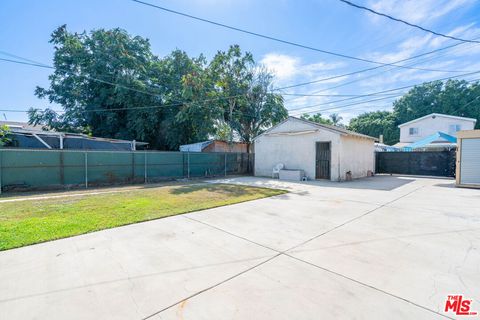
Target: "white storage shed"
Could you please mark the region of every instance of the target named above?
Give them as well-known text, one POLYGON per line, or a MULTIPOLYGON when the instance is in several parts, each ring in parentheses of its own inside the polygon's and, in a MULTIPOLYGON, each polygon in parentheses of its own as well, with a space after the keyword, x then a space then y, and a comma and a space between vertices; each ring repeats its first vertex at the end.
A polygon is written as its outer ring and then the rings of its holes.
POLYGON ((302 170, 309 180, 318 179, 327 179, 333 181, 346 180, 350 177, 354 179, 364 177, 374 172, 374 146, 375 138, 344 129, 340 127, 320 124, 290 116, 282 122, 268 130, 254 139, 255 151, 255 176, 272 176, 272 169, 279 164, 283 164, 288 170, 302 170))
POLYGON ((472 187, 480 188, 480 130, 467 130, 457 132, 457 147, 458 145, 456 164, 456 182, 457 186, 472 187))

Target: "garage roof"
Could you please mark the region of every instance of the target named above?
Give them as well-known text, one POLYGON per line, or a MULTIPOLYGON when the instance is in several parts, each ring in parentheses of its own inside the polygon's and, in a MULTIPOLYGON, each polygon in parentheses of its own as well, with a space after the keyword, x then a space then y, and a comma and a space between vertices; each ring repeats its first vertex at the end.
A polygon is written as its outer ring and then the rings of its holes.
POLYGON ((307 120, 291 116, 288 117, 288 118, 276 125, 254 138, 254 140, 259 137, 268 133, 275 128, 290 120, 299 121, 303 122, 318 128, 323 129, 327 129, 325 130, 336 132, 340 134, 345 135, 355 136, 368 139, 377 140, 377 138, 362 134, 340 127, 332 125, 330 125, 322 124, 307 120))

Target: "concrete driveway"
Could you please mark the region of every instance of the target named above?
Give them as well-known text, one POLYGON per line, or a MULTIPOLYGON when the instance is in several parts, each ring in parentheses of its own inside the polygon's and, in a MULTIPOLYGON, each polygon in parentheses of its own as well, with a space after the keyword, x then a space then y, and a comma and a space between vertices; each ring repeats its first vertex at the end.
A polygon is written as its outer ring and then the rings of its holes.
POLYGON ((405 177, 378 176, 373 178, 341 183, 323 182, 292 183, 249 177, 217 181, 289 189, 289 194, 132 225, 13 250, 0 252, 0 319, 290 319, 416 319, 467 318, 452 312, 444 313, 445 302, 448 295, 461 294, 472 300, 471 311, 480 311, 480 190, 453 188, 453 180, 405 177))

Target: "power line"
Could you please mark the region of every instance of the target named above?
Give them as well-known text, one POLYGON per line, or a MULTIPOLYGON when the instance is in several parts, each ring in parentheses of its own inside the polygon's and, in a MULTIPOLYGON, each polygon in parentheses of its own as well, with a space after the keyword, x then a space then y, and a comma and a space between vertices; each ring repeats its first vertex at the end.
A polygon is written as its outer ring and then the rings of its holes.
MULTIPOLYGON (((136 110, 158 108, 172 107, 183 106, 190 102, 181 102, 183 103, 167 104, 159 106, 156 105, 131 108, 121 108, 103 109, 83 110, 86 112, 98 112, 121 111, 136 110)), ((321 105, 324 105, 338 102, 385 93, 399 90, 412 87, 419 84, 415 84, 399 88, 381 91, 379 92, 362 95, 358 95, 355 97, 323 103, 313 105, 289 110, 287 111, 294 111, 303 109, 307 109, 321 105)), ((16 63, 33 66, 54 69, 54 67, 50 66, 30 60, 34 62, 25 62, 2 58, 0 60, 16 63)), ((95 78, 89 78, 95 81, 98 81, 131 90, 138 91, 142 93, 147 94, 158 96, 160 94, 153 94, 149 92, 135 89, 99 79, 95 78)), ((205 102, 225 99, 237 97, 241 96, 245 96, 247 94, 243 94, 239 95, 226 97, 221 97, 206 99, 199 101, 194 102, 205 102)), ((456 76, 433 80, 431 81, 441 81, 454 78, 480 73, 480 71, 475 71, 456 76)), ((8 110, 3 110, 6 112, 11 112, 8 110)), ((62 112, 64 111, 59 111, 51 110, 57 112, 62 112)), ((18 56, 16 56, 22 59, 26 59, 18 56)), ((27 111, 19 111, 22 112, 29 112, 27 111)))
MULTIPOLYGON (((348 106, 363 104, 369 102, 378 101, 392 98, 404 95, 402 94, 393 94, 390 96, 352 103, 347 105, 340 106, 336 106, 324 109, 312 110, 305 112, 301 112, 298 114, 318 112, 329 110, 342 108, 348 106)), ((123 108, 101 109, 94 109, 84 110, 80 112, 99 112, 120 111, 137 110, 157 108, 161 108, 175 105, 162 105, 160 106, 148 106, 129 108, 123 108)), ((397 91, 403 89, 413 87, 420 84, 415 84, 413 85, 405 86, 398 88, 391 89, 367 94, 361 96, 367 97, 389 92, 397 91)), ((317 104, 309 106, 300 108, 287 110, 288 111, 297 111, 301 109, 307 109, 311 108, 316 107, 324 104, 317 104)), ((0 112, 28 112, 28 110, 20 110, 4 109, 0 109, 0 112)), ((480 73, 480 71, 476 71, 463 75, 456 76, 458 77, 480 73)), ((445 78, 434 80, 432 81, 443 81, 457 77, 448 77, 450 78, 445 78)), ((480 80, 480 78, 467 81, 468 82, 474 82, 480 80)), ((66 111, 60 111, 52 110, 52 111, 62 113, 66 111)), ((35 110, 41 111, 45 111, 37 109, 35 110)), ((329 104, 335 102, 330 102, 329 104)))
MULTIPOLYGON (((473 99, 467 103, 459 107, 458 110, 460 110, 471 104, 480 98, 480 96, 477 96, 477 97, 473 99)), ((380 108, 385 108, 389 106, 368 106, 367 109, 377 108, 377 110, 380 108)), ((346 109, 342 109, 343 112, 346 111, 356 110, 360 108, 358 106, 356 107, 348 108, 346 109)), ((330 110, 334 108, 328 108, 330 109, 325 109, 316 111, 316 112, 320 112, 330 110)), ((299 114, 298 115, 294 115, 294 116, 298 116, 303 114, 299 114)), ((364 106, 360 106, 360 107, 365 108, 364 106)), ((309 114, 311 112, 309 112, 305 114, 309 114)), ((342 106, 345 107, 347 106, 342 106)))
MULTIPOLYGON (((107 84, 125 89, 152 96, 157 97, 163 97, 158 93, 154 93, 143 90, 137 89, 112 82, 93 77, 84 75, 77 75, 77 76, 86 78, 90 80, 107 84)), ((0 58, 0 61, 4 61, 19 64, 32 66, 45 68, 50 69, 55 69, 54 67, 18 56, 15 56, 21 59, 27 60, 33 62, 26 62, 15 60, 4 58, 0 58)), ((240 94, 236 95, 227 97, 223 97, 208 99, 205 101, 211 101, 244 96, 247 94, 240 94)), ((169 87, 162 85, 167 88, 169 87)))
POLYGON ((343 58, 376 64, 384 66, 395 66, 401 68, 412 69, 426 71, 435 71, 430 69, 416 68, 407 67, 390 63, 385 63, 363 58, 357 57, 335 52, 317 48, 311 46, 298 43, 263 34, 232 26, 210 20, 171 9, 146 2, 138 0, 130 0, 137 3, 181 16, 200 21, 207 23, 239 32, 286 44, 310 50, 318 52, 343 58))
MULTIPOLYGON (((90 112, 99 112, 118 111, 149 109, 159 108, 178 107, 185 105, 187 103, 181 102, 183 103, 166 104, 159 106, 155 105, 151 106, 147 106, 132 108, 118 108, 104 109, 84 110, 90 112)), ((21 59, 28 61, 26 62, 3 58, 0 59, 4 61, 26 65, 51 69, 56 69, 52 66, 51 66, 13 54, 7 53, 9 55, 21 59)), ((149 95, 161 97, 161 95, 142 90, 140 90, 115 83, 107 81, 97 78, 86 76, 82 76, 91 80, 111 85, 116 86, 129 90, 149 95)), ((241 97, 247 95, 247 93, 233 96, 225 97, 220 97, 196 101, 200 103, 213 101, 224 100, 231 98, 241 97)), ((357 98, 364 97, 367 95, 356 95, 357 98)), ((51 110, 57 113, 61 113, 64 111, 59 111, 51 110)), ((338 101, 332 101, 331 103, 340 102, 338 101)), ((339 100, 341 101, 350 100, 350 99, 339 100)), ((272 92, 279 89, 273 89, 272 92)), ((7 52, 0 51, 5 54, 7 52)), ((308 106, 303 108, 309 108, 308 106)), ((5 110, 7 112, 11 111, 5 110)))
POLYGON ((357 97, 362 95, 356 94, 312 94, 294 93, 281 93, 281 95, 291 96, 310 97, 357 97))
MULTIPOLYGON (((299 114, 308 113, 321 112, 334 109, 341 109, 346 106, 349 106, 363 104, 367 102, 377 101, 382 100, 390 99, 398 97, 403 95, 396 95, 398 96, 393 96, 376 99, 373 100, 361 101, 346 105, 339 106, 335 106, 324 109, 315 109, 304 112, 299 112, 299 114)), ((297 111, 303 109, 310 109, 318 106, 323 104, 315 104, 317 105, 313 105, 306 107, 298 108, 293 110, 291 109, 288 111, 297 111)), ((468 82, 474 82, 480 80, 480 79, 476 79, 467 81, 468 82)), ((390 91, 397 90, 395 89, 391 89, 390 91)), ((413 85, 409 87, 412 87, 417 85, 413 85)), ((440 80, 435 80, 438 81, 442 81, 440 80)))
POLYGON ((370 8, 356 4, 352 2, 345 0, 338 0, 346 4, 359 9, 365 10, 377 15, 382 16, 391 20, 396 21, 421 30, 438 36, 450 39, 468 43, 480 43, 480 41, 472 40, 468 39, 464 39, 448 35, 431 30, 423 27, 392 16, 384 13, 381 13, 370 8))
POLYGON ((51 69, 54 69, 54 67, 41 64, 34 63, 28 62, 26 62, 15 60, 4 58, 0 58, 1 61, 3 61, 20 64, 26 65, 39 67, 51 69))
MULTIPOLYGON (((333 101, 329 101, 320 103, 306 107, 301 107, 297 108, 289 109, 289 111, 294 111, 309 108, 325 105, 329 105, 329 104, 347 101, 368 97, 375 96, 378 94, 376 93, 372 93, 370 94, 366 94, 355 97, 346 98, 338 100, 333 101)), ((380 99, 388 99, 399 95, 399 93, 394 93, 380 99)), ((401 93, 402 95, 405 93, 401 93)))
MULTIPOLYGON (((362 101, 352 103, 340 106, 335 106, 327 108, 321 109, 317 109, 304 112, 300 112, 298 113, 299 115, 303 114, 307 114, 320 112, 337 109, 341 109, 345 107, 358 105, 365 104, 365 103, 378 101, 395 98, 403 96, 403 94, 397 94, 388 97, 384 97, 378 98, 362 101)), ((312 108, 317 106, 319 105, 314 105, 312 106, 300 108, 303 109, 308 108, 312 108)))
MULTIPOLYGON (((368 94, 365 94, 364 97, 372 96, 374 95, 401 90, 414 87, 419 85, 421 84, 413 84, 415 85, 410 85, 404 86, 397 88, 385 90, 368 94)), ((290 109, 287 111, 295 111, 303 109, 308 109, 319 106, 324 105, 326 105, 335 102, 330 102, 328 103, 324 103, 316 104, 305 107, 290 109)), ((471 75, 480 73, 480 71, 476 71, 470 73, 457 76, 453 77, 442 78, 440 79, 430 81, 430 82, 437 81, 443 81, 459 77, 471 75)), ((480 79, 473 79, 466 82, 474 82, 480 80, 480 79)), ((387 98, 382 98, 384 99, 391 98, 393 97, 385 97, 387 98)), ((313 111, 311 111, 307 113, 311 113, 313 111)), ((325 111, 323 110, 317 110, 320 111, 325 111)), ((335 101, 338 102, 340 101, 335 101)))
MULTIPOLYGON (((394 67, 391 68, 365 77, 364 77, 347 82, 337 85, 319 90, 312 92, 312 94, 316 94, 322 92, 327 91, 341 87, 343 87, 350 84, 358 82, 363 81, 366 79, 368 79, 390 71, 396 68, 394 67)), ((460 45, 465 44, 463 43, 457 43, 453 45, 451 45, 437 50, 433 50, 436 52, 442 50, 451 48, 460 45)), ((422 63, 436 59, 440 58, 438 57, 432 57, 428 59, 426 59, 409 65, 413 65, 417 64, 422 63)), ((293 101, 300 98, 293 98, 289 100, 284 101, 287 102, 293 101)), ((440 56, 440 57, 446 54, 448 53, 444 53, 444 54, 440 56)), ((424 55, 423 53, 422 55, 418 55, 420 56, 424 55)), ((479 44, 474 44, 477 45, 479 44)))
MULTIPOLYGON (((351 72, 339 75, 329 77, 296 84, 278 88, 278 90, 288 89, 291 88, 308 85, 321 82, 332 80, 340 78, 347 76, 358 74, 374 70, 385 67, 386 66, 376 66, 351 72)), ((395 64, 419 58, 428 55, 452 48, 464 44, 462 43, 456 43, 451 45, 440 48, 427 52, 423 53, 407 58, 392 62, 392 64, 395 64)), ((433 72, 458 72, 456 71, 444 70, 436 69, 430 69, 435 71, 433 72)), ((395 66, 389 70, 383 71, 385 72, 390 71, 399 67, 395 66)), ((376 74, 381 74, 380 72, 376 74)))

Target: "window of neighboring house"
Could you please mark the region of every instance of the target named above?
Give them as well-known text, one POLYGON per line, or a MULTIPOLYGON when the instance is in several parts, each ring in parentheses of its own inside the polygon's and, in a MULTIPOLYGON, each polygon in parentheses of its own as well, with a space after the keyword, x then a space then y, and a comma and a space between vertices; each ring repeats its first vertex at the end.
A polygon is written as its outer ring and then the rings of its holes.
POLYGON ((461 130, 461 126, 458 124, 454 124, 449 126, 449 133, 451 134, 455 134, 456 132, 461 130))
POLYGON ((410 127, 412 128, 409 128, 409 135, 418 135, 418 128, 414 127, 410 127))

